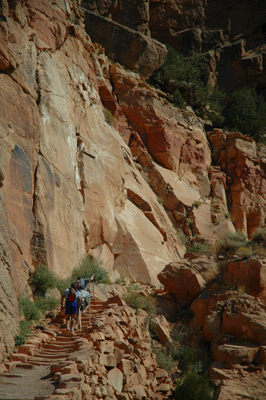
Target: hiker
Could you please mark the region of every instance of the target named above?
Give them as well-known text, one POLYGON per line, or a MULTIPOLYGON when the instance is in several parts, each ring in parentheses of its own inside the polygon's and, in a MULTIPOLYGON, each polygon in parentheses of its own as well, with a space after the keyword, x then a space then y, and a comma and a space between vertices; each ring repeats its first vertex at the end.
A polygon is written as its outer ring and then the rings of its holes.
POLYGON ((86 278, 88 279, 79 277, 78 276, 78 280, 76 282, 76 289, 78 289, 79 291, 80 286, 84 286, 86 289, 87 284, 91 281, 91 278, 86 278))
POLYGON ((74 283, 72 283, 70 288, 66 289, 63 293, 61 297, 61 312, 63 309, 63 303, 65 298, 65 313, 67 326, 67 330, 71 330, 72 333, 74 333, 75 322, 76 322, 78 315, 78 310, 80 306, 81 300, 78 290, 77 292, 74 283))
POLYGON ((81 324, 81 315, 87 316, 86 315, 85 310, 88 305, 90 304, 91 294, 83 285, 80 285, 78 292, 79 292, 80 301, 80 305, 78 311, 78 327, 80 330, 82 329, 81 324))

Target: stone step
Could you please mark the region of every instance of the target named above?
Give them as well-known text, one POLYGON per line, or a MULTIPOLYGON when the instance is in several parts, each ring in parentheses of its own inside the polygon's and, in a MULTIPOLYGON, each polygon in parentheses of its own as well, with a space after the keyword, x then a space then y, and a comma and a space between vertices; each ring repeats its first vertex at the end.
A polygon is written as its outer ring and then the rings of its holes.
POLYGON ((68 348, 75 348, 76 346, 76 345, 74 341, 66 343, 62 342, 48 343, 42 345, 41 348, 47 349, 51 349, 51 348, 55 349, 57 348, 61 348, 63 347, 67 349, 68 348))
POLYGON ((56 362, 66 361, 67 357, 65 356, 63 357, 59 357, 56 359, 51 359, 53 360, 46 358, 38 357, 34 357, 31 359, 27 360, 27 363, 31 363, 33 365, 37 365, 35 366, 42 365, 50 365, 55 363, 56 362))
POLYGON ((28 359, 27 361, 30 362, 33 357, 45 359, 56 360, 59 358, 63 358, 67 356, 73 352, 69 352, 67 353, 63 352, 55 354, 48 354, 41 352, 36 352, 34 356, 28 359))

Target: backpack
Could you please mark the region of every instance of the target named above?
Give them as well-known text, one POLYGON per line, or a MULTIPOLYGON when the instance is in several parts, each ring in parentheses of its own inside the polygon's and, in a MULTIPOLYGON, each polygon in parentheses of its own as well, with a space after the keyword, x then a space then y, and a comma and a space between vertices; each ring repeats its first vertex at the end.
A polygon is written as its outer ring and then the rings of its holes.
POLYGON ((81 298, 82 304, 84 307, 90 304, 90 297, 91 297, 90 293, 86 292, 88 291, 82 290, 81 293, 81 298))
POLYGON ((76 289, 70 288, 69 291, 67 299, 68 301, 73 303, 76 299, 75 290, 76 289))

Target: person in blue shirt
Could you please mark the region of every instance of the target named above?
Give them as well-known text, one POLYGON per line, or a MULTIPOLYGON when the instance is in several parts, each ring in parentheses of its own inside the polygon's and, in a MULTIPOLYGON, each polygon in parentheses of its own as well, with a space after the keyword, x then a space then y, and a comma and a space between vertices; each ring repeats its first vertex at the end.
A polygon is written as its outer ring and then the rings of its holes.
POLYGON ((79 291, 77 291, 74 283, 72 283, 70 288, 66 289, 63 293, 61 297, 61 310, 62 312, 65 307, 65 312, 66 320, 67 330, 71 330, 72 333, 74 333, 75 323, 77 322, 78 316, 78 311, 80 307, 81 301, 81 299, 79 291), (65 306, 64 308, 63 305, 65 299, 65 306))

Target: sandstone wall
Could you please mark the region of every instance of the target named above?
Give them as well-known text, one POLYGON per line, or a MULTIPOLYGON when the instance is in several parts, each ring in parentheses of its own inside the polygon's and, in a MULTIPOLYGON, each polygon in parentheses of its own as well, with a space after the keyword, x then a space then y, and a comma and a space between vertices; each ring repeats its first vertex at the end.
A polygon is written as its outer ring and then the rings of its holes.
POLYGON ((81 258, 90 253, 101 259, 106 267, 158 285, 157 274, 167 262, 180 257, 185 251, 163 207, 159 207, 156 196, 142 177, 133 162, 131 153, 119 133, 105 121, 103 106, 99 94, 99 81, 106 81, 89 36, 85 32, 75 1, 34 1, 22 2, 3 1, 1 5, 0 82, 2 95, 0 100, 1 170, 1 307, 0 311, 1 349, 13 347, 13 338, 18 331, 18 315, 17 294, 32 295, 27 280, 38 263, 44 264, 61 277, 68 276, 81 258), (159 222, 152 222, 131 200, 127 200, 127 192, 138 185, 139 196, 146 198, 150 205, 150 217, 159 222))

